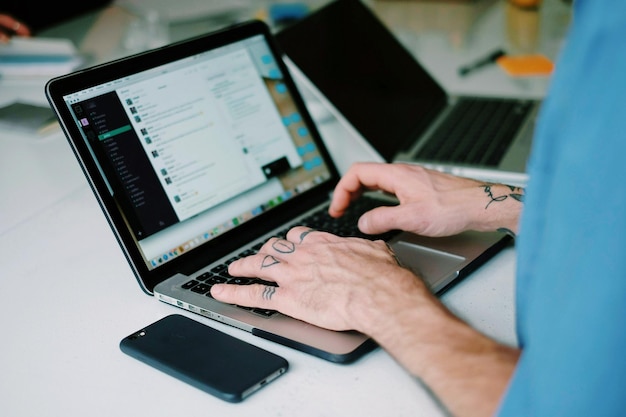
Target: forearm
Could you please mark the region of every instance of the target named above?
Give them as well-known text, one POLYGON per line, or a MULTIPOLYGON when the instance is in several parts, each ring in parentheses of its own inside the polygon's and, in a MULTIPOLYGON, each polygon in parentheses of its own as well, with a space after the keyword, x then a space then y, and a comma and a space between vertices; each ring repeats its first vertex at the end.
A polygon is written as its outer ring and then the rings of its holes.
POLYGON ((475 181, 472 188, 465 190, 467 194, 465 207, 468 207, 468 229, 482 231, 503 231, 515 236, 518 232, 520 216, 523 208, 523 201, 525 192, 523 188, 500 184, 493 184, 475 181))
POLYGON ((426 236, 450 236, 467 230, 490 231, 505 229, 513 234, 517 233, 519 216, 522 208, 524 189, 498 184, 491 184, 428 169, 418 165, 397 163, 391 164, 367 163, 359 163, 352 166, 337 185, 329 211, 331 216, 338 217, 342 215, 353 200, 357 198, 366 190, 380 190, 396 196, 400 204, 395 207, 378 208, 364 214, 359 220, 359 229, 365 233, 377 234, 392 230, 403 230, 426 236))
POLYGON ((366 331, 409 372, 422 380, 454 416, 491 416, 495 412, 516 365, 519 355, 518 350, 497 343, 481 334, 453 315, 432 295, 419 291, 415 292, 406 287, 401 295, 398 290, 394 303, 388 304, 384 307, 379 305, 376 309, 381 309, 375 317, 365 315, 369 326, 366 331))
POLYGON ((457 417, 465 417, 492 416, 495 412, 513 373, 520 353, 515 349, 501 345, 489 339, 462 323, 449 323, 430 329, 432 333, 440 333, 435 340, 416 342, 411 349, 401 352, 396 349, 390 353, 394 356, 417 377, 423 381, 453 415, 457 417))

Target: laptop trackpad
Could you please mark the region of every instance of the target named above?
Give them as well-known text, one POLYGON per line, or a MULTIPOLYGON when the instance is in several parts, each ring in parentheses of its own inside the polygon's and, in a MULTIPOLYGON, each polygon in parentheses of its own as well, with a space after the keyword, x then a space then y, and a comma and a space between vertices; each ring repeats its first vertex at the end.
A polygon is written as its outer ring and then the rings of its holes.
POLYGON ((402 264, 424 279, 424 280, 434 292, 439 290, 444 279, 449 283, 449 279, 455 277, 464 263, 466 258, 460 256, 445 252, 440 251, 405 241, 399 240, 390 244, 402 264))

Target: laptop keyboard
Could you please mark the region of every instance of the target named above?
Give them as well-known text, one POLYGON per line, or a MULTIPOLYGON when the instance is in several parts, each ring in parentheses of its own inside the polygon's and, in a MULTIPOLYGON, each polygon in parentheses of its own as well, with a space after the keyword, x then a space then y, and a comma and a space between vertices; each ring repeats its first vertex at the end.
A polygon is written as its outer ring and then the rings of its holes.
MULTIPOLYGON (((388 203, 381 200, 362 196, 360 199, 352 203, 347 212, 341 217, 336 219, 329 216, 327 206, 277 233, 278 237, 284 237, 290 228, 296 225, 302 225, 310 227, 316 230, 329 232, 346 237, 360 237, 374 240, 379 239, 388 240, 396 233, 394 231, 379 235, 366 235, 359 231, 357 225, 358 218, 365 212, 371 209, 388 203)), ((233 277, 228 272, 228 265, 238 259, 254 254, 260 249, 264 242, 261 242, 231 258, 222 264, 218 265, 183 284, 182 288, 211 298, 210 290, 213 285, 219 283, 226 283, 236 285, 243 285, 260 284, 276 286, 276 283, 262 280, 258 278, 233 277)), ((236 306, 264 317, 270 317, 277 312, 273 310, 236 306)))
POLYGON ((455 106, 446 119, 434 132, 432 136, 425 145, 418 150, 415 155, 416 159, 445 163, 481 165, 495 167, 504 155, 532 106, 531 101, 508 99, 463 98, 455 106))
MULTIPOLYGON (((329 232, 344 237, 359 237, 374 240, 380 239, 387 240, 397 232, 393 232, 377 235, 368 235, 363 233, 359 230, 357 225, 359 217, 364 213, 376 207, 384 205, 392 205, 392 202, 386 202, 382 200, 368 197, 363 197, 353 202, 352 202, 345 214, 339 218, 332 218, 328 213, 328 208, 326 207, 305 218, 298 223, 316 230, 329 232)), ((290 229, 288 228, 283 231, 285 233, 290 229)))

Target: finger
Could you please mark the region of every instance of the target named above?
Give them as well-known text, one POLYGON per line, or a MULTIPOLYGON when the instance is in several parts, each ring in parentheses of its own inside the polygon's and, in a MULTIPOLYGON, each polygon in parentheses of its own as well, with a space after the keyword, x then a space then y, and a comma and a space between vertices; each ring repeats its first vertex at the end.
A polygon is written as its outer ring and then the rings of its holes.
POLYGON ((340 180, 335 188, 329 210, 329 214, 334 217, 338 217, 342 215, 351 202, 358 198, 365 190, 382 190, 395 195, 395 183, 397 179, 394 173, 393 165, 380 163, 357 163, 352 166, 340 180))
MULTIPOLYGON (((358 221, 358 227, 361 232, 374 235, 384 233, 393 230, 403 230, 402 225, 407 214, 401 213, 404 211, 402 206, 383 206, 381 207, 375 208, 363 214, 358 221)), ((414 213, 410 218, 414 219, 417 215, 414 213)))
POLYGON ((276 281, 273 276, 275 272, 272 269, 284 262, 277 254, 271 254, 261 248, 259 253, 243 258, 237 260, 231 263, 228 268, 229 274, 235 277, 249 277, 260 278, 267 281, 277 282, 276 281))
POLYGON ((28 26, 22 22, 10 16, 6 15, 0 15, 0 25, 4 30, 5 33, 3 35, 8 39, 9 35, 15 34, 21 36, 30 36, 31 32, 28 26))
POLYGON ((342 216, 350 205, 350 204, 361 196, 364 190, 359 187, 354 187, 354 184, 349 184, 338 184, 333 193, 331 203, 328 211, 330 216, 336 218, 342 216))
POLYGON ((358 198, 363 192, 357 171, 360 164, 355 164, 350 168, 337 184, 333 192, 331 203, 329 209, 329 214, 334 217, 339 217, 344 214, 350 203, 358 198))
POLYGON ((289 230, 286 237, 289 241, 294 242, 298 244, 314 242, 327 241, 331 239, 332 234, 326 232, 322 232, 312 228, 304 226, 296 226, 289 230))
POLYGON ((22 36, 26 37, 31 36, 31 31, 29 27, 21 22, 18 21, 13 27, 12 31, 16 34, 14 35, 22 36))
POLYGON ((216 284, 210 289, 212 297, 221 302, 238 305, 246 307, 256 307, 275 310, 278 310, 279 306, 277 302, 281 289, 275 286, 258 284, 246 285, 216 284))
POLYGON ((12 27, 15 21, 15 19, 8 15, 0 13, 0 27, 7 28, 9 28, 8 29, 12 27))
POLYGON ((311 233, 315 231, 314 229, 310 228, 305 228, 307 229, 301 232, 299 230, 295 230, 292 234, 297 234, 298 236, 298 243, 302 244, 305 238, 306 237, 311 233))
POLYGON ((293 253, 295 250, 295 243, 287 239, 277 238, 272 238, 261 248, 262 252, 264 247, 267 252, 271 253, 275 252, 281 255, 285 255, 293 253), (269 252, 270 248, 274 252, 269 252))

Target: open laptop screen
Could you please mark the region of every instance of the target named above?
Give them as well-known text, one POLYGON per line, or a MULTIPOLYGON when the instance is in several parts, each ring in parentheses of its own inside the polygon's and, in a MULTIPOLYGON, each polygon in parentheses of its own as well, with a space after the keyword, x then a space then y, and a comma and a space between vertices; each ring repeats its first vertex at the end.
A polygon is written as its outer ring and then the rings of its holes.
POLYGON ((316 144, 284 81, 281 71, 263 35, 256 35, 220 47, 64 95, 63 99, 110 192, 138 246, 148 269, 155 269, 308 190, 331 179, 332 173, 316 144))

